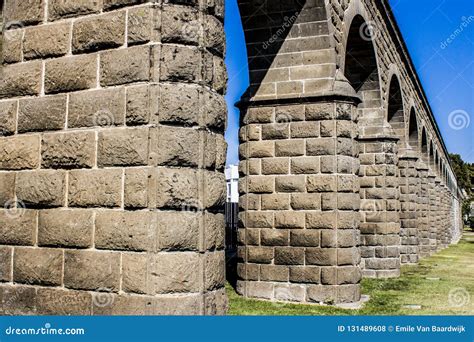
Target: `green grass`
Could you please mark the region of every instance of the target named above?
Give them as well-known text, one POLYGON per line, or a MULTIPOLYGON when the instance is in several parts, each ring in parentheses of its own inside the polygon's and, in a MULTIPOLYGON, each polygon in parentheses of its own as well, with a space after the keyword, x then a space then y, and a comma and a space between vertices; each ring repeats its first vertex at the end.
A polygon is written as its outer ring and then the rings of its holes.
POLYGON ((349 310, 328 306, 293 304, 246 299, 238 295, 230 285, 226 286, 230 304, 229 315, 474 315, 474 232, 466 231, 463 238, 459 244, 451 246, 431 257, 424 259, 418 265, 402 266, 402 277, 394 279, 363 279, 362 284, 362 293, 370 296, 370 300, 359 310, 349 310), (454 289, 463 288, 459 298, 453 296, 449 299, 454 289), (406 308, 407 305, 419 305, 421 309, 406 308), (455 306, 457 298, 465 304, 461 306, 455 306), (470 300, 466 299, 470 296, 470 300))

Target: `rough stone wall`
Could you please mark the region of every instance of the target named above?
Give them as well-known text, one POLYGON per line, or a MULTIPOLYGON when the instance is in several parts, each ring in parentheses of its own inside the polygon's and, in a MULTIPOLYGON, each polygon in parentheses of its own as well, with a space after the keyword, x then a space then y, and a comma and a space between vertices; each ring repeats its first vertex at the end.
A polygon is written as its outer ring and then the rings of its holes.
POLYGON ((419 243, 420 256, 421 258, 429 256, 431 248, 430 245, 430 241, 429 212, 430 191, 429 189, 428 176, 429 170, 426 165, 422 161, 418 161, 417 168, 418 173, 420 180, 420 191, 418 199, 417 210, 418 208, 417 226, 419 233, 420 238, 419 243))
POLYGON ((379 138, 374 140, 370 140, 360 144, 361 167, 359 172, 361 187, 360 191, 361 203, 361 222, 360 226, 361 236, 361 253, 362 259, 361 266, 365 277, 397 277, 400 273, 400 214, 398 164, 397 151, 397 138, 379 138))
POLYGON ((404 155, 400 157, 399 161, 400 175, 400 213, 401 229, 400 233, 401 239, 401 246, 400 251, 401 263, 417 263, 419 258, 419 241, 422 230, 419 220, 420 213, 418 203, 420 196, 420 180, 416 166, 418 158, 413 150, 404 151, 404 155))
POLYGON ((360 258, 359 249, 358 221, 359 197, 357 146, 354 141, 356 108, 350 103, 321 102, 301 105, 251 107, 243 110, 243 126, 241 130, 241 172, 245 177, 240 181, 241 205, 239 237, 240 242, 237 291, 243 295, 268 299, 303 302, 340 303, 357 301, 360 297, 359 283, 361 276, 359 265, 360 258), (283 113, 292 119, 287 123, 279 123, 276 118, 283 113))
POLYGON ((226 150, 223 134, 226 123, 226 111, 223 96, 226 80, 224 64, 223 0, 183 1, 106 0, 100 1, 27 0, 6 0, 5 12, 4 64, 0 70, 0 204, 4 209, 0 210, 0 292, 1 314, 222 314, 227 309, 224 289, 224 216, 219 212, 225 197, 224 167, 226 150))
POLYGON ((438 211, 436 199, 437 199, 435 183, 435 176, 433 172, 429 170, 428 175, 429 203, 429 250, 425 252, 429 255, 436 253, 437 247, 437 230, 438 224, 437 219, 438 211))

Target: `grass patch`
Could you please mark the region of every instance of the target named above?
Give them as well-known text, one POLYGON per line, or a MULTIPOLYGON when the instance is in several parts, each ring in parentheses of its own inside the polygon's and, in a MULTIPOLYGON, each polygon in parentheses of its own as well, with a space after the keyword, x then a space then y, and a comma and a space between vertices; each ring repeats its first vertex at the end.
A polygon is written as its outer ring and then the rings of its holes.
POLYGON ((238 295, 231 286, 227 284, 227 291, 230 303, 229 315, 236 315, 474 315, 474 233, 467 230, 459 244, 451 246, 431 257, 423 260, 417 265, 402 266, 402 273, 400 278, 390 279, 362 279, 362 293, 369 295, 371 299, 359 310, 349 310, 328 306, 293 304, 246 299, 238 295), (421 309, 413 309, 408 306, 421 306, 421 309))

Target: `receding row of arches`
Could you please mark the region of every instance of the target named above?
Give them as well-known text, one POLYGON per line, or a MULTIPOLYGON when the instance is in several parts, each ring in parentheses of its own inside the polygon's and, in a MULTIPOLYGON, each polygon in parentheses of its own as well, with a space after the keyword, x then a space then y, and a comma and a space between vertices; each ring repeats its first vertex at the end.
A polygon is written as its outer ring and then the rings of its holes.
POLYGON ((440 156, 424 125, 420 123, 415 106, 411 107, 406 121, 406 114, 403 98, 403 90, 399 76, 396 71, 390 74, 385 106, 382 102, 382 91, 376 51, 373 41, 375 37, 371 36, 373 29, 366 29, 370 25, 359 13, 353 19, 348 33, 345 52, 344 75, 362 100, 359 110, 360 117, 371 115, 372 119, 378 115, 381 123, 388 123, 396 137, 399 138, 399 147, 404 148, 410 148, 419 153, 422 160, 436 173, 446 181, 448 181, 447 166, 440 156))

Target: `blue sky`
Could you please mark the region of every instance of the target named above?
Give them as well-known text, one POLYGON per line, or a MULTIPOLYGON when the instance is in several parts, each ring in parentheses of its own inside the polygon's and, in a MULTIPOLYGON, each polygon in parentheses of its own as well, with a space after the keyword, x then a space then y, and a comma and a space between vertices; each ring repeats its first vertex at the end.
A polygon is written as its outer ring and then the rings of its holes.
MULTIPOLYGON (((474 163, 474 0, 389 0, 433 111, 440 130, 449 152, 460 154, 465 161, 474 163)), ((226 61, 229 77, 228 91, 226 97, 229 110, 229 122, 226 138, 229 145, 227 163, 238 164, 238 140, 239 112, 234 106, 248 86, 248 74, 245 44, 236 0, 226 0, 226 18, 225 27, 227 39, 227 54, 226 61)))

